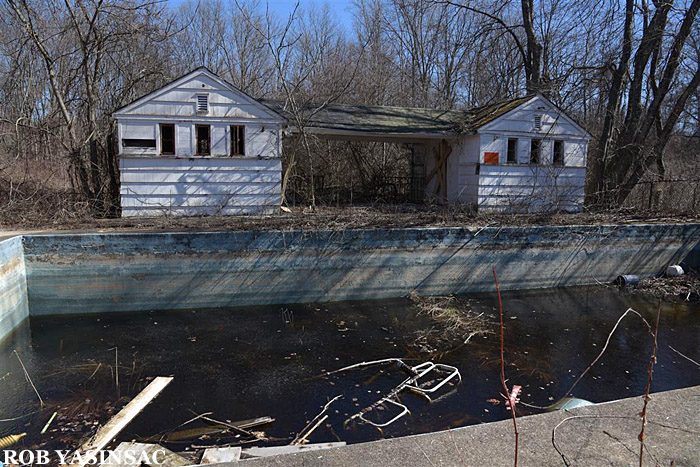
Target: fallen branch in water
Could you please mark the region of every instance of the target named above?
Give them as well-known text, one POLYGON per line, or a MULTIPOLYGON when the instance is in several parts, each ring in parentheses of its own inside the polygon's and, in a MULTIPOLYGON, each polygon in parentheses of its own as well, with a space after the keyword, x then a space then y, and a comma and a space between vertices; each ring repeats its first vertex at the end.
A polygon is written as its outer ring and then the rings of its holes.
POLYGON ((619 318, 608 335, 605 343, 601 351, 597 356, 579 376, 560 399, 547 406, 539 406, 522 402, 520 403, 527 407, 543 410, 548 410, 554 407, 569 396, 582 379, 597 363, 602 357, 606 351, 615 332, 624 318, 631 312, 640 318, 646 326, 649 333, 653 334, 652 328, 648 321, 639 313, 632 308, 628 308, 619 318))
POLYGON ((667 346, 674 352, 676 353, 687 360, 691 362, 700 368, 700 363, 699 363, 696 361, 685 355, 671 346, 672 345, 667 346))
POLYGON ((239 434, 243 435, 250 438, 263 439, 252 432, 232 424, 220 421, 210 418, 206 416, 200 416, 201 419, 215 424, 224 426, 239 434))
POLYGON ((327 403, 324 406, 320 413, 315 416, 299 433, 289 445, 301 445, 305 443, 309 435, 319 426, 321 422, 327 418, 327 415, 323 418, 310 429, 309 428, 313 424, 320 418, 321 418, 332 404, 337 400, 343 397, 343 395, 337 395, 327 403))
POLYGON ((398 358, 385 358, 387 359, 376 360, 374 361, 362 362, 344 367, 339 369, 324 373, 320 376, 327 376, 341 372, 376 365, 387 363, 396 363, 399 367, 410 370, 411 367, 405 364, 402 359, 398 358))
POLYGON ((18 350, 13 351, 17 358, 22 368, 25 377, 33 389, 37 396, 40 402, 40 405, 43 410, 45 404, 39 393, 30 376, 17 351, 18 350))

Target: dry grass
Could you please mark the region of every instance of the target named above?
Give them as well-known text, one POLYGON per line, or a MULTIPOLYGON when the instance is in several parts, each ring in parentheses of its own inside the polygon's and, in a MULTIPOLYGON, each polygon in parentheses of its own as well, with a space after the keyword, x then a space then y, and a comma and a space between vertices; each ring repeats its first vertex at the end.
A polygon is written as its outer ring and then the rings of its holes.
POLYGON ((419 313, 430 317, 433 325, 429 328, 416 332, 413 346, 422 352, 430 354, 444 354, 455 350, 467 344, 476 336, 487 334, 495 334, 497 325, 491 316, 472 311, 468 300, 454 296, 439 296, 421 297, 414 291, 409 297, 419 310, 419 313))
POLYGON ((675 277, 664 276, 652 277, 641 280, 636 288, 628 289, 632 293, 647 293, 664 300, 675 299, 686 301, 700 301, 700 274, 696 271, 690 270, 687 274, 675 277))
POLYGON ((699 222, 700 216, 646 216, 622 212, 612 213, 579 213, 519 214, 473 213, 468 207, 454 206, 385 205, 307 208, 294 206, 289 213, 283 212, 271 215, 225 216, 130 218, 105 219, 92 217, 85 203, 75 200, 69 192, 58 192, 45 189, 28 190, 29 197, 8 202, 6 196, 7 190, 0 186, 0 229, 10 230, 21 229, 140 231, 189 230, 205 231, 222 230, 308 230, 327 230, 338 231, 353 229, 429 227, 464 227, 546 225, 582 225, 699 222))
POLYGON ((700 221, 700 214, 673 214, 663 215, 626 210, 602 213, 586 212, 576 214, 558 213, 526 214, 476 213, 470 205, 450 205, 380 204, 345 206, 293 207, 290 212, 280 212, 274 215, 228 216, 213 216, 178 218, 171 217, 111 219, 97 218, 92 215, 87 202, 75 196, 67 180, 67 166, 63 159, 30 160, 21 163, 0 154, 0 229, 17 230, 23 229, 152 231, 169 230, 335 230, 378 228, 441 227, 524 225, 574 225, 700 221))

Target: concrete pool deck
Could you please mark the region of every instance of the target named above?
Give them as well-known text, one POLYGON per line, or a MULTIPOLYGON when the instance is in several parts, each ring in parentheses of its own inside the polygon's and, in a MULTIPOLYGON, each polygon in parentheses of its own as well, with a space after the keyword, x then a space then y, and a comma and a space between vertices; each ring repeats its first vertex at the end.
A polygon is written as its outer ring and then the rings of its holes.
MULTIPOLYGON (((529 416, 518 419, 520 437, 519 466, 625 466, 638 465, 640 443, 637 438, 641 428, 641 420, 638 415, 644 403, 641 396, 575 409, 529 416), (562 454, 558 453, 551 440, 556 427, 555 442, 562 454)), ((253 467, 288 466, 378 466, 386 467, 429 466, 512 466, 514 445, 513 427, 511 419, 498 422, 476 425, 439 432, 351 445, 324 451, 314 451, 265 458, 246 460, 245 465, 253 467)), ((652 394, 648 407, 648 419, 644 465, 700 466, 700 386, 687 388, 652 394)), ((494 410, 502 410, 504 406, 496 406, 494 410)))

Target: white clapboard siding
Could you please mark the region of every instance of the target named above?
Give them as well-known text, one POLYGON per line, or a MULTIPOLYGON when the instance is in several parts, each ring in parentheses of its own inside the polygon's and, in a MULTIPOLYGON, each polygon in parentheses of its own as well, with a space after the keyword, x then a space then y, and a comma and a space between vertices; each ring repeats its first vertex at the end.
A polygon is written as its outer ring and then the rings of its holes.
MULTIPOLYGON (((169 192, 169 195, 174 193, 190 195, 281 195, 281 184, 278 182, 271 182, 249 183, 243 182, 235 183, 214 183, 206 182, 204 183, 190 183, 170 184, 169 188, 173 190, 169 192), (176 187, 178 191, 174 191, 176 187)), ((129 183, 128 185, 122 186, 120 190, 122 195, 151 195, 156 196, 163 193, 164 189, 164 184, 160 183, 129 183)))
POLYGON ((543 137, 569 137, 586 138, 590 136, 578 124, 553 104, 541 96, 536 96, 529 101, 496 119, 480 128, 480 133, 499 132, 514 134, 537 134, 543 137), (535 127, 535 115, 539 115, 541 119, 541 127, 538 131, 535 127))
POLYGON ((459 164, 458 191, 457 201, 476 204, 482 210, 538 211, 547 210, 579 210, 583 207, 585 179, 586 153, 590 134, 551 102, 542 96, 538 95, 478 128, 476 135, 465 136, 463 145, 466 149, 459 164), (552 166, 555 140, 564 144, 564 167, 552 166), (533 138, 541 140, 540 164, 530 165, 531 142, 533 138), (508 163, 508 141, 511 137, 517 140, 517 163, 508 163), (486 164, 486 152, 498 154, 498 164, 486 164), (475 137, 478 145, 469 144, 475 137), (537 120, 541 122, 540 128, 536 127, 537 120))
POLYGON ((241 93, 226 86, 222 86, 222 82, 204 70, 198 73, 193 73, 188 77, 179 81, 175 87, 165 87, 162 91, 154 93, 149 99, 139 102, 128 110, 128 114, 145 116, 160 115, 179 117, 189 117, 197 115, 196 96, 200 94, 207 94, 209 111, 205 114, 209 117, 220 117, 242 119, 274 119, 271 112, 265 107, 241 93))
POLYGON ((187 195, 174 192, 171 194, 147 195, 127 194, 121 196, 123 208, 138 207, 145 205, 152 207, 156 207, 172 209, 183 207, 209 206, 214 207, 219 207, 236 206, 240 207, 247 206, 267 206, 275 204, 279 202, 279 195, 241 195, 233 194, 229 195, 217 194, 209 194, 187 195))
POLYGON ((529 166, 511 165, 482 165, 480 171, 477 202, 480 209, 501 208, 511 206, 515 210, 521 209, 533 211, 547 209, 578 210, 582 207, 584 195, 585 175, 585 168, 575 167, 529 166))
POLYGON ((122 216, 197 215, 216 215, 245 214, 259 212, 274 212, 281 202, 281 163, 280 159, 222 158, 122 157, 120 161, 122 216))

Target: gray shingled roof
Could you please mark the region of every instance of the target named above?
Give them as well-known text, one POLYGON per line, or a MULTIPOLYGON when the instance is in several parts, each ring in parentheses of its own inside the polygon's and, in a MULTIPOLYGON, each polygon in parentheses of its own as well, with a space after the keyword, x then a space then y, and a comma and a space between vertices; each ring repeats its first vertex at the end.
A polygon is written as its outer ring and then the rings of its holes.
MULTIPOLYGON (((529 100, 532 95, 491 105, 467 110, 443 110, 407 107, 335 104, 329 104, 319 111, 315 111, 319 106, 308 105, 305 109, 309 114, 306 127, 328 133, 343 132, 369 133, 379 135, 425 135, 446 136, 467 133, 475 130, 529 100)), ((291 121, 293 116, 287 109, 282 101, 270 100, 261 100, 261 102, 291 121)))

